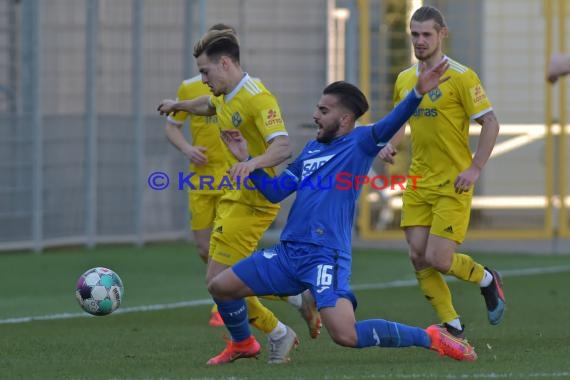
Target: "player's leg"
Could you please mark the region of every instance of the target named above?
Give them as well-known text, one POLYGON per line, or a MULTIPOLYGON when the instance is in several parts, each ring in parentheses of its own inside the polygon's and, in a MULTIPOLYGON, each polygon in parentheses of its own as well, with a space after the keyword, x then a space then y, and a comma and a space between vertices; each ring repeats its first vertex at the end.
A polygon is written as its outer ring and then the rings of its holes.
MULTIPOLYGON (((443 226, 433 225, 443 221, 441 214, 445 211, 438 208, 442 196, 438 193, 419 190, 417 191, 407 191, 404 200, 404 216, 401 223, 405 228, 406 238, 410 248, 409 252, 411 260, 416 272, 416 277, 421 290, 434 309, 441 323, 457 336, 463 337, 463 328, 457 312, 453 306, 451 292, 442 274, 437 262, 433 262, 434 258, 444 261, 449 260, 449 255, 436 249, 437 256, 429 253, 429 240, 431 232, 438 229, 446 229, 447 225, 443 226)), ((442 249, 445 247, 437 247, 442 249)))
POLYGON ((434 309, 441 323, 452 321, 458 318, 458 314, 453 307, 451 300, 451 293, 447 284, 442 274, 431 266, 426 260, 426 252, 429 235, 429 230, 433 220, 431 196, 428 192, 419 190, 409 190, 404 192, 401 225, 404 229, 406 238, 409 248, 409 256, 415 271, 415 275, 423 295, 430 303, 434 309))
POLYGON ((301 316, 304 320, 309 330, 309 335, 313 340, 319 337, 322 325, 320 316, 313 298, 309 291, 304 291, 303 293, 292 296, 278 296, 272 295, 259 297, 268 300, 288 302, 288 303, 298 310, 301 316))
POLYGON ((199 256, 202 261, 207 264, 208 260, 209 248, 210 237, 212 229, 211 227, 203 229, 195 230, 192 231, 195 245, 199 256))
MULTIPOLYGON (((276 217, 277 209, 262 210, 233 202, 222 202, 218 206, 218 217, 212 233, 212 245, 216 247, 210 251, 211 257, 208 270, 207 281, 210 282, 220 271, 220 265, 230 266, 249 256, 254 250, 263 234, 276 217)), ((279 321, 273 313, 256 298, 246 298, 248 309, 248 316, 253 326, 267 334, 270 343, 283 342, 287 345, 292 339, 296 339, 296 335, 292 335, 286 325, 279 321)), ((277 357, 284 352, 279 344, 270 344, 270 357, 274 358, 273 362, 278 362, 277 357)), ((286 362, 287 358, 284 355, 281 360, 286 362)))
MULTIPOLYGON (((260 305, 257 297, 252 297, 253 293, 262 295, 275 293, 286 294, 300 292, 300 285, 288 286, 288 277, 284 276, 276 264, 278 259, 273 257, 273 251, 260 251, 241 261, 228 270, 222 272, 209 282, 209 290, 220 306, 220 311, 232 336, 232 341, 244 337, 247 333, 243 325, 243 318, 239 321, 228 321, 225 316, 226 311, 224 304, 231 304, 231 300, 237 296, 250 296, 245 299, 253 300, 247 303, 247 309, 251 305, 255 305, 256 301, 260 305)), ((279 322, 282 332, 277 336, 274 330, 268 333, 269 352, 269 363, 283 363, 289 361, 289 353, 299 342, 296 334, 291 328, 279 322)), ((216 364, 227 357, 228 348, 212 361, 217 362, 212 364, 216 364)), ((250 323, 252 313, 248 312, 250 323)))
POLYGON ((347 298, 339 298, 335 307, 320 308, 323 323, 334 342, 342 346, 354 348, 379 347, 393 348, 414 347, 422 347, 437 351, 440 355, 463 361, 473 361, 478 359, 474 349, 468 342, 454 337, 444 329, 434 324, 427 329, 421 328, 383 319, 372 319, 360 321, 355 321, 353 305, 347 298))
MULTIPOLYGON (((207 283, 222 270, 249 256, 255 249, 259 240, 276 216, 277 211, 265 212, 251 208, 251 207, 233 202, 222 201, 218 206, 218 217, 212 234, 211 262, 208 269, 207 283)), ((249 319, 255 327, 267 334, 280 335, 285 334, 285 329, 273 313, 258 300, 249 298, 246 300, 248 307, 249 319)))
POLYGON ((472 347, 466 341, 454 339, 446 330, 431 326, 426 330, 420 328, 382 319, 373 319, 356 322, 354 312, 357 302, 349 287, 351 258, 341 254, 333 256, 329 255, 320 257, 306 265, 309 269, 303 274, 304 280, 308 282, 312 293, 315 297, 324 325, 334 342, 344 347, 360 348, 376 346, 383 347, 406 347, 415 346, 433 349, 444 355, 451 357, 457 360, 476 360, 476 355, 472 347), (311 276, 311 270, 317 273, 311 276), (325 284, 336 284, 331 287, 325 284))
MULTIPOLYGON (((196 246, 199 256, 203 262, 207 264, 208 260, 208 255, 210 243, 209 244, 212 228, 205 228, 207 229, 193 230, 194 242, 196 246)), ((223 326, 223 321, 217 309, 215 302, 211 309, 208 324, 213 327, 219 327, 223 326)))
POLYGON ((261 351, 261 346, 251 333, 249 325, 248 314, 248 309, 244 297, 252 295, 252 291, 235 275, 231 268, 222 269, 222 265, 218 263, 214 263, 210 262, 209 268, 213 268, 209 274, 219 271, 212 279, 208 281, 208 289, 218 307, 219 312, 231 336, 231 339, 224 350, 219 354, 208 360, 207 365, 215 365, 229 363, 241 358, 258 357, 261 351))
POLYGON ((449 196, 441 196, 434 206, 434 216, 426 253, 427 262, 444 274, 453 276, 459 279, 476 284, 481 288, 481 292, 484 297, 490 323, 495 325, 501 321, 505 307, 505 300, 500 275, 495 271, 485 267, 466 254, 457 252, 457 247, 464 239, 468 227, 470 212, 471 198, 468 194, 449 196))
POLYGON ((208 263, 210 240, 212 229, 216 215, 217 205, 220 199, 220 195, 216 193, 212 194, 204 193, 196 193, 192 191, 189 191, 189 209, 191 217, 191 221, 190 225, 193 235, 195 245, 199 256, 204 263, 208 263))
POLYGON ((420 288, 425 298, 429 301, 436 313, 441 323, 446 323, 454 325, 460 332, 462 329, 458 314, 453 306, 451 292, 442 274, 435 268, 431 266, 426 260, 427 241, 429 237, 429 227, 419 226, 405 228, 405 233, 409 248, 409 252, 410 258, 415 270, 415 274, 420 288))
POLYGON ((418 272, 418 278, 425 296, 429 300, 437 314, 441 324, 447 328, 449 332, 460 338, 464 338, 464 325, 462 324, 458 314, 454 307, 451 292, 448 285, 443 276, 448 270, 456 245, 454 241, 437 237, 428 233, 428 240, 425 250, 425 260, 427 268, 418 272))
MULTIPOLYGON (((248 227, 247 235, 240 233, 241 245, 241 251, 248 255, 256 249, 259 241, 267 229, 275 219, 277 215, 277 211, 273 209, 269 210, 263 210, 242 205, 237 205, 234 214, 243 216, 236 223, 242 230, 244 225, 248 227), (244 220, 246 215, 251 215, 252 219, 244 220)), ((305 293, 282 297, 270 294, 262 296, 263 299, 278 300, 287 302, 298 310, 308 327, 310 338, 315 339, 320 335, 321 325, 321 320, 314 301, 309 293, 305 293)), ((273 330, 279 325, 276 318, 272 319, 268 315, 264 315, 266 309, 250 309, 250 318, 255 321, 254 326, 266 333, 273 330), (257 314, 255 310, 259 311, 257 314)))
POLYGON ((430 344, 430 339, 423 329, 419 328, 413 328, 381 319, 373 319, 356 322, 353 303, 348 298, 338 298, 335 306, 321 308, 320 310, 324 325, 333 341, 339 345, 354 348, 359 348, 375 346, 386 347, 406 347, 415 345, 429 348, 430 344))
MULTIPOLYGON (((210 239, 216 213, 217 205, 220 199, 221 195, 214 193, 197 193, 193 191, 189 191, 189 209, 191 217, 191 228, 195 245, 199 256, 202 261, 207 264, 209 255, 210 243, 210 239)), ((223 326, 223 321, 218 312, 215 302, 211 310, 210 318, 208 323, 210 326, 217 327, 223 326)))
MULTIPOLYGON (((255 252, 247 259, 241 261, 234 266, 234 270, 237 275, 242 281, 250 286, 254 293, 260 295, 260 298, 268 294, 299 294, 302 290, 302 284, 292 281, 293 276, 287 272, 287 250, 279 244, 271 248, 255 252)), ((267 334, 268 339, 269 355, 268 362, 272 364, 285 363, 290 361, 290 352, 299 345, 299 340, 294 330, 280 322, 277 323, 279 328, 267 334)))

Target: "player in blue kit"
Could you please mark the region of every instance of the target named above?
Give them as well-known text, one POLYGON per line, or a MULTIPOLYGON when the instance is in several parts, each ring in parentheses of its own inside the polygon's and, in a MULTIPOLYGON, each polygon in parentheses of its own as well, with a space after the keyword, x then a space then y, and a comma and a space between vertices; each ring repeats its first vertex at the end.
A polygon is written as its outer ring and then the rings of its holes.
MULTIPOLYGON (((414 346, 430 348, 454 359, 472 361, 477 357, 473 347, 436 325, 424 329, 381 319, 356 321, 354 311, 356 300, 350 288, 351 260, 351 234, 356 202, 360 192, 356 187, 344 191, 333 185, 337 173, 346 172, 355 176, 366 175, 377 153, 416 109, 424 94, 433 89, 446 80, 440 78, 449 65, 444 61, 430 70, 421 70, 415 88, 411 88, 407 97, 387 116, 372 126, 355 128, 355 121, 368 110, 367 100, 358 88, 346 82, 335 82, 325 88, 313 117, 318 127, 317 138, 307 144, 298 158, 278 177, 274 178, 260 168, 252 172, 250 178, 257 188, 272 202, 279 202, 297 190, 297 195, 282 234, 280 243, 271 248, 258 251, 217 275, 208 283, 208 288, 231 335, 235 359, 259 356, 260 348, 251 334, 247 318, 247 309, 243 297, 255 295, 293 295, 309 289, 315 300, 323 322, 334 342, 342 346, 357 348, 376 346, 387 347, 403 347, 414 346), (319 188, 319 183, 327 183, 333 181, 329 189, 319 188)), ((231 151, 241 161, 246 161, 249 155, 246 141, 237 130, 224 131, 223 138, 231 151)), ((233 178, 241 173, 229 171, 233 178)))

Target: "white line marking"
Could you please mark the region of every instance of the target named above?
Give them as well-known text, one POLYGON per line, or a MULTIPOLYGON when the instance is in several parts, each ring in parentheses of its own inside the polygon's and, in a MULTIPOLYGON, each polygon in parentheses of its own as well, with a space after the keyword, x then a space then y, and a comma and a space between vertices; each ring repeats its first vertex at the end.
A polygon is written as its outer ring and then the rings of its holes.
MULTIPOLYGON (((210 299, 203 299, 201 300, 185 301, 167 304, 163 304, 147 305, 123 308, 117 310, 112 314, 121 314, 139 312, 143 312, 181 308, 188 307, 192 307, 206 305, 212 305, 213 301, 210 299)), ((0 324, 14 324, 45 320, 60 320, 84 317, 93 318, 97 318, 98 317, 82 312, 76 313, 63 313, 38 316, 19 317, 0 320, 0 324)))
POLYGON ((570 372, 562 371, 564 372, 538 373, 512 373, 514 372, 502 373, 491 372, 485 373, 463 374, 457 374, 449 373, 444 375, 440 374, 381 374, 372 374, 360 378, 367 379, 443 379, 512 379, 545 378, 557 378, 570 377, 570 372))
MULTIPOLYGON (((138 312, 143 312, 200 306, 212 304, 212 300, 208 298, 199 300, 185 301, 167 304, 160 304, 120 308, 112 314, 122 314, 138 312)), ((93 316, 83 312, 76 313, 64 313, 36 316, 19 317, 4 319, 0 319, 0 324, 15 324, 47 320, 59 320, 93 316)), ((500 271, 501 277, 529 276, 543 274, 570 272, 570 266, 556 266, 552 267, 532 268, 500 271)), ((411 280, 399 280, 382 283, 353 285, 352 290, 365 290, 395 288, 416 286, 418 280, 415 279, 411 280)), ((448 281, 457 281, 457 278, 448 278, 448 281)))
MULTIPOLYGON (((501 277, 508 277, 527 276, 554 273, 562 273, 570 271, 570 266, 557 266, 553 267, 530 268, 511 270, 503 270, 499 271, 501 277)), ((355 290, 383 289, 413 286, 417 285, 417 279, 411 279, 409 280, 398 280, 382 283, 370 284, 352 285, 351 288, 355 290)), ((460 281, 456 278, 447 276, 446 281, 450 282, 460 281)))

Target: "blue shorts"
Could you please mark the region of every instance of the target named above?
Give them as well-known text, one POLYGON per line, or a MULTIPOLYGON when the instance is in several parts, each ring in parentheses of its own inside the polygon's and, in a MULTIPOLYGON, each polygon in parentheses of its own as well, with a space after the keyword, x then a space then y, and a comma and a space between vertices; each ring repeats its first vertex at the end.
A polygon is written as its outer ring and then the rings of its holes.
POLYGON ((330 248, 312 244, 293 242, 282 242, 272 247, 255 252, 250 256, 240 261, 232 267, 234 272, 256 295, 276 295, 283 296, 299 294, 309 288, 315 300, 318 309, 336 306, 338 298, 348 298, 356 309, 357 302, 350 288, 351 262, 351 254, 330 248))

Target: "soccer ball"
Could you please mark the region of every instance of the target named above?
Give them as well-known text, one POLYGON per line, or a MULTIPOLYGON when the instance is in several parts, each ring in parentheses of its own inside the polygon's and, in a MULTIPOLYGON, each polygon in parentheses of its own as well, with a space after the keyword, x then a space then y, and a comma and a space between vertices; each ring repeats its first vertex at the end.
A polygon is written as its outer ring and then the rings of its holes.
POLYGON ((98 316, 108 315, 114 311, 119 307, 123 297, 124 289, 122 281, 118 275, 113 271, 107 268, 101 267, 97 267, 88 270, 80 276, 77 281, 75 295, 80 306, 88 313, 98 316))

